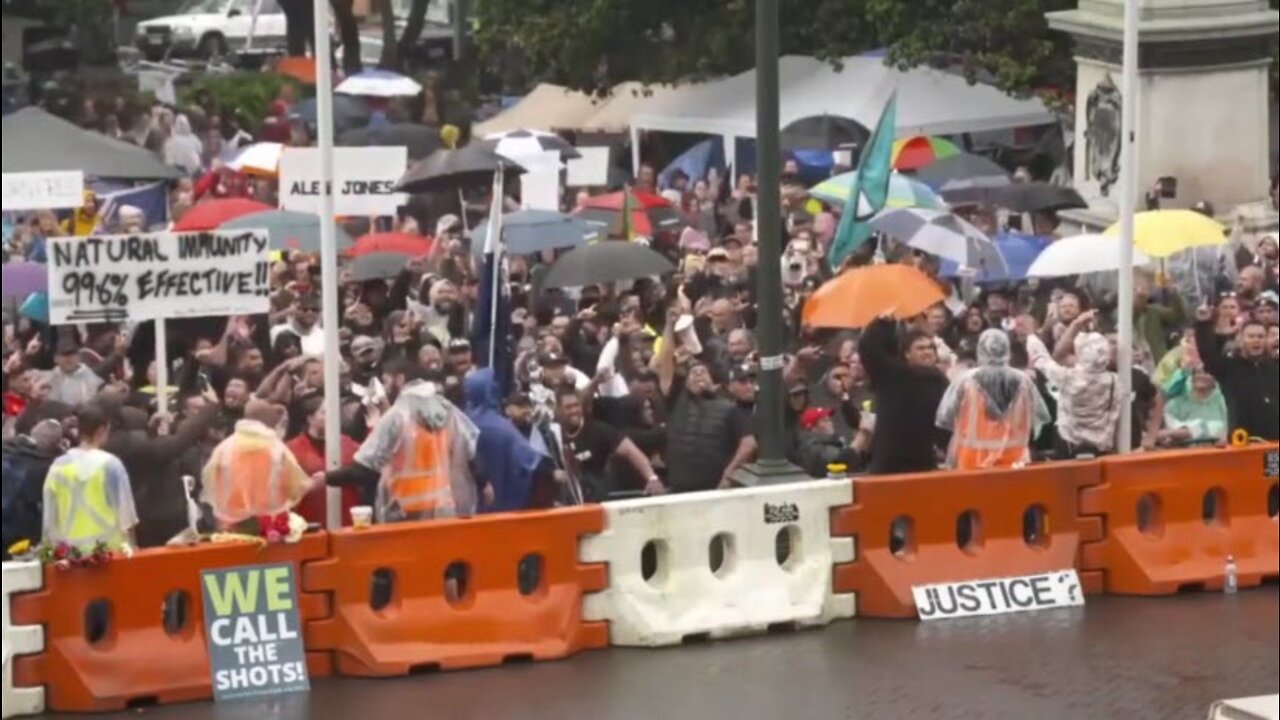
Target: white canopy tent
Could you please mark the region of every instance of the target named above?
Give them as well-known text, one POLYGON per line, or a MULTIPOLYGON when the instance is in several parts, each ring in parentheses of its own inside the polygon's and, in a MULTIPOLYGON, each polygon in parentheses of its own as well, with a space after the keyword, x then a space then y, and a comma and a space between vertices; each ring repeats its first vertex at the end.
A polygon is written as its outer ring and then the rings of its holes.
POLYGON ((517 103, 489 120, 476 125, 472 133, 479 137, 522 129, 549 131, 580 128, 584 122, 601 109, 603 103, 595 100, 586 94, 557 85, 544 83, 539 85, 517 103))
MULTIPOLYGON (((1058 118, 1038 100, 1014 98, 988 85, 971 85, 960 76, 925 67, 903 71, 885 64, 881 58, 847 57, 839 70, 825 62, 806 57, 788 56, 780 60, 782 127, 808 117, 828 115, 848 118, 873 129, 889 95, 895 88, 898 93, 898 136, 962 134, 1052 124, 1058 118)), ((725 138, 727 157, 732 157, 737 138, 755 138, 755 70, 729 78, 690 87, 687 91, 669 94, 648 104, 630 120, 634 148, 642 131, 717 134, 725 138)))

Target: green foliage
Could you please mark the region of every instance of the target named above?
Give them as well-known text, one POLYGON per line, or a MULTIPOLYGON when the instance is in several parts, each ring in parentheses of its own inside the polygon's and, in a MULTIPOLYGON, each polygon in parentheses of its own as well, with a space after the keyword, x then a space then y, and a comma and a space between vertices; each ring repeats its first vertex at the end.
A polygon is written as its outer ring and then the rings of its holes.
POLYGON ((267 113, 271 103, 277 96, 281 87, 286 84, 298 85, 295 81, 273 73, 255 72, 239 72, 231 74, 199 76, 194 82, 182 86, 179 91, 179 105, 196 105, 199 92, 206 94, 218 110, 233 110, 241 116, 250 131, 256 131, 260 123, 267 113))
MULTIPOLYGON (((754 65, 754 0, 482 0, 478 4, 478 43, 486 57, 501 57, 513 51, 522 56, 529 75, 586 90, 601 91, 620 81, 671 82, 739 72, 754 65)), ((784 0, 781 4, 780 39, 783 53, 811 55, 831 60, 887 46, 890 61, 906 67, 939 59, 962 64, 971 80, 987 79, 1013 92, 1027 92, 1048 84, 1068 84, 1073 68, 1069 39, 1049 31, 1043 13, 1075 6, 1075 0, 784 0)))

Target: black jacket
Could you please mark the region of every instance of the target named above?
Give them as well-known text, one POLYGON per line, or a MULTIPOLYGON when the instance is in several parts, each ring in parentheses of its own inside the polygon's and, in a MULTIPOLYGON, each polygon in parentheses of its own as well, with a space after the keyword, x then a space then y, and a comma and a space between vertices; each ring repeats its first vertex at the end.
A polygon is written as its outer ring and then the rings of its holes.
POLYGON ((33 545, 38 544, 42 536, 43 510, 43 487, 50 468, 61 452, 57 449, 44 451, 29 437, 19 436, 3 442, 3 495, 4 501, 3 522, 0 526, 3 536, 3 550, 7 551, 9 547, 20 540, 29 540, 33 545))
POLYGON ((181 424, 172 435, 155 438, 138 429, 114 429, 104 449, 118 457, 128 473, 139 518, 137 537, 138 545, 143 548, 162 546, 188 526, 186 495, 183 476, 193 476, 199 482, 202 472, 202 459, 197 449, 199 442, 219 418, 219 408, 213 405, 197 416, 181 424))
POLYGON ((1253 436, 1275 441, 1280 433, 1280 405, 1276 402, 1280 384, 1280 367, 1275 359, 1265 358, 1256 361, 1223 354, 1222 345, 1211 322, 1201 322, 1196 325, 1197 346, 1205 368, 1219 383, 1229 406, 1232 428, 1244 428, 1253 436))
POLYGON ((950 384, 940 370, 911 368, 902 358, 894 325, 889 321, 877 320, 866 328, 859 344, 860 357, 867 371, 875 397, 876 422, 868 471, 872 474, 893 474, 932 471, 938 469, 938 451, 945 448, 949 441, 949 434, 936 426, 937 409, 950 384))

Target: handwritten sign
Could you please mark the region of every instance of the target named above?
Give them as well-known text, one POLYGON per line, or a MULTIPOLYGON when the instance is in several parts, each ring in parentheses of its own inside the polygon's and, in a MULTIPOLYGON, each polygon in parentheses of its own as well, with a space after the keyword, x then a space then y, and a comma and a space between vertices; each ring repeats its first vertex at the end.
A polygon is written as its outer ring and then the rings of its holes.
POLYGON ((309 691, 309 679, 299 617, 294 567, 288 564, 202 571, 203 605, 215 700, 221 701, 309 691))
POLYGON ((52 171, 48 172, 3 173, 1 198, 4 211, 11 211, 78 208, 83 204, 84 182, 84 173, 79 171, 52 171))
POLYGON ((169 233, 51 239, 48 251, 50 320, 54 325, 84 322, 110 322, 267 313, 269 309, 270 274, 268 234, 264 231, 169 233))
POLYGON ((912 590, 920 620, 926 621, 1006 614, 1084 605, 1085 600, 1078 576, 1074 569, 1041 575, 916 586, 912 590))
MULTIPOLYGON (((407 195, 392 190, 405 173, 408 163, 407 149, 403 147, 361 147, 357 148, 334 148, 334 171, 332 184, 328 186, 334 194, 335 214, 342 215, 378 216, 395 214, 397 208, 407 203, 407 195)), ((320 213, 321 196, 326 187, 322 173, 319 150, 315 148, 286 148, 280 158, 280 205, 282 209, 310 213, 320 213)))

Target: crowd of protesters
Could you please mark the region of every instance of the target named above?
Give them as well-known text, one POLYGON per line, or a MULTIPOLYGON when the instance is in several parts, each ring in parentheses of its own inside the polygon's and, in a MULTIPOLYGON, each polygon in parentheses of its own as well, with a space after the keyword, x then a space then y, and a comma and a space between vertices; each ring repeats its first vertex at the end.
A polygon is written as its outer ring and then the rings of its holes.
MULTIPOLYGON (((679 264, 674 275, 565 291, 541 285, 553 256, 511 257, 513 382, 508 386, 472 352, 479 273, 467 230, 480 218, 416 208, 394 221, 402 231, 430 228, 431 253, 408 260, 397 278, 323 288, 317 255, 289 252, 275 262, 269 315, 170 322, 169 403, 159 408, 151 326, 107 324, 49 327, 24 316, 6 316, 4 342, 4 541, 130 542, 144 548, 292 509, 310 523, 324 523, 326 489, 342 488, 345 518, 354 506, 373 506, 382 522, 543 508, 618 498, 734 487, 735 472, 756 458, 757 329, 761 322, 782 322, 786 327, 785 418, 787 457, 813 478, 834 472, 882 474, 1019 466, 1034 461, 1095 456, 1117 451, 1121 408, 1117 372, 1133 376, 1133 446, 1142 450, 1224 444, 1235 429, 1272 441, 1277 438, 1277 253, 1275 237, 1221 247, 1209 289, 1191 301, 1164 273, 1141 272, 1136 282, 1134 367, 1117 368, 1115 297, 1078 278, 969 288, 938 277, 949 300, 912 319, 883 318, 858 331, 813 330, 799 322, 802 304, 831 274, 825 251, 836 229, 838 208, 809 206, 794 171, 784 174, 784 267, 759 267, 752 224, 753 178, 676 178, 671 187, 658 188, 654 168, 646 164, 632 181, 634 190, 664 194, 684 215, 684 230, 648 241, 679 264), (759 272, 781 272, 786 286, 783 318, 760 318, 756 291, 759 272), (322 400, 324 362, 340 362, 341 417, 327 418, 322 400), (341 425, 343 468, 325 473, 325 428, 341 425), (340 295, 340 327, 322 327, 320 312, 323 291, 340 295), (341 358, 323 356, 328 335, 337 334, 341 358)), ((220 145, 249 138, 242 127, 225 128, 204 111, 196 133, 188 114, 159 109, 123 133, 115 116, 86 108, 97 128, 144 143, 190 176, 172 188, 174 217, 207 195, 272 197, 271 181, 237 176, 218 161, 220 145)), ((46 237, 150 226, 126 210, 115 227, 103 227, 90 195, 84 207, 61 218, 49 211, 19 218, 5 237, 6 259, 43 260, 46 237)), ((857 251, 848 264, 909 263, 937 277, 937 259, 879 238, 857 251)), ((284 141, 305 142, 305 129, 285 131, 291 97, 281 97, 267 126, 284 141)), ((996 230, 994 214, 974 217, 996 230)))

